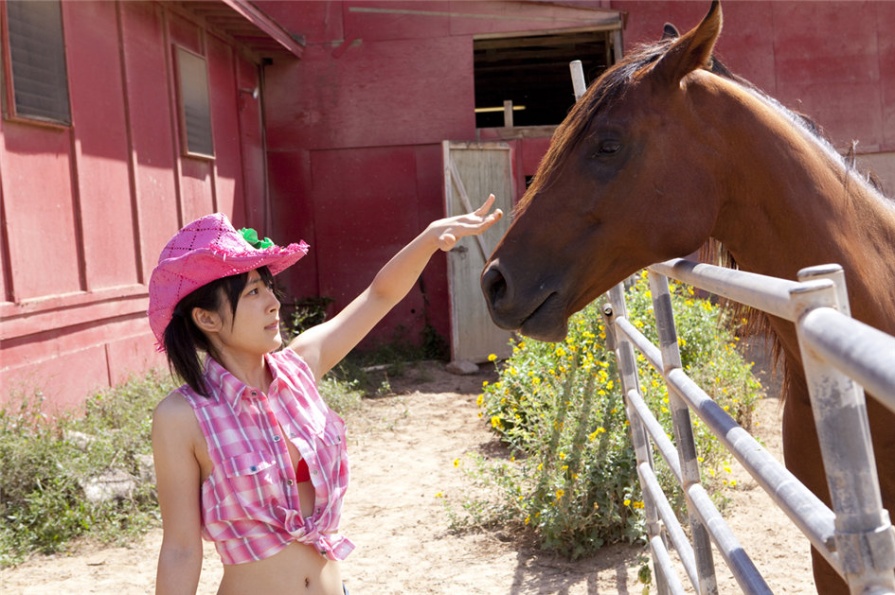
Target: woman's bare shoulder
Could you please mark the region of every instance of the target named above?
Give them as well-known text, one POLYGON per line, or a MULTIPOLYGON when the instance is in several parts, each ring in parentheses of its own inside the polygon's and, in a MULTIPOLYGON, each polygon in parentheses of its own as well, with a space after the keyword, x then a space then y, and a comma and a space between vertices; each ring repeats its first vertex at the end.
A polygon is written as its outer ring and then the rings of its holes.
POLYGON ((159 402, 155 409, 153 417, 153 433, 163 432, 164 433, 181 431, 185 429, 191 429, 197 426, 197 421, 193 412, 192 407, 183 394, 178 390, 174 390, 159 402))

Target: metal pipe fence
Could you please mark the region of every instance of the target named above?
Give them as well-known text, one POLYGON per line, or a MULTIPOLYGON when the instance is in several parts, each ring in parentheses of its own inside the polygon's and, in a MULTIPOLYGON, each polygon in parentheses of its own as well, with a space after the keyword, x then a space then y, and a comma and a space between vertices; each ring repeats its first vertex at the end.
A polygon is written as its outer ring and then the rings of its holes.
POLYGON ((612 289, 603 313, 617 357, 643 492, 648 535, 659 594, 685 592, 676 567, 683 566, 684 573, 697 594, 718 593, 711 542, 744 593, 771 593, 771 590, 724 520, 701 483, 690 413, 697 415, 849 585, 852 594, 895 595, 895 535, 887 511, 883 509, 868 425, 864 388, 895 412, 895 338, 850 318, 842 269, 834 264, 801 270, 798 281, 790 281, 678 259, 650 266, 649 279, 659 339, 656 347, 627 318, 623 284, 612 289), (682 367, 668 282, 668 277, 793 322, 796 327, 833 507, 826 506, 788 471, 686 374, 682 367), (640 394, 636 351, 665 378, 674 431, 670 439, 640 394), (663 457, 686 497, 689 539, 656 478, 653 454, 663 457), (670 554, 669 547, 676 551, 677 563, 670 554))

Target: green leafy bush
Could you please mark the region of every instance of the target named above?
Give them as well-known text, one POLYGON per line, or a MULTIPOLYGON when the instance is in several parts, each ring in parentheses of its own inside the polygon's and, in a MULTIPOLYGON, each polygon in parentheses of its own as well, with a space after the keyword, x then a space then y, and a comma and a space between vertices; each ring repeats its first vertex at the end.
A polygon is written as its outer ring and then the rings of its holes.
POLYGON ((74 539, 87 534, 103 542, 114 542, 132 538, 157 523, 158 517, 151 464, 151 414, 154 407, 172 387, 171 381, 155 374, 93 396, 86 403, 82 416, 65 415, 52 420, 42 413, 41 394, 23 401, 17 409, 0 411, 0 562, 0 566, 16 563, 32 552, 51 553, 63 550, 74 539), (93 504, 85 498, 85 486, 93 479, 113 471, 134 479, 133 487, 126 495, 93 504))
MULTIPOLYGON (((462 504, 462 514, 448 507, 455 528, 486 525, 512 527, 536 536, 543 548, 574 558, 592 553, 605 544, 623 541, 632 542, 644 539, 643 504, 614 354, 605 347, 605 329, 597 303, 571 318, 568 338, 563 343, 547 343, 524 339, 514 342, 512 356, 499 367, 499 381, 486 385, 479 399, 482 415, 510 450, 506 461, 473 456, 468 474, 477 489, 462 504)), ((749 426, 755 401, 761 396, 761 387, 736 348, 737 341, 725 311, 709 301, 695 297, 691 288, 671 285, 683 365, 687 372, 745 427, 749 426)), ((695 436, 703 470, 710 483, 723 484, 730 469, 719 444, 694 416, 695 436)), ((656 344, 657 340, 650 293, 645 272, 627 292, 628 319, 656 344)), ((669 434, 673 433, 664 380, 648 365, 640 365, 641 392, 669 434)), ((671 488, 670 472, 657 467, 663 484, 671 488)), ((672 503, 681 511, 683 501, 679 493, 672 503)))
MULTIPOLYGON (((152 412, 161 399, 177 385, 166 373, 151 373, 145 377, 97 394, 88 399, 81 415, 66 415, 52 419, 43 414, 42 399, 39 393, 12 409, 0 409, 0 568, 19 562, 32 553, 51 553, 63 551, 78 537, 87 537, 105 543, 127 542, 160 523, 151 458, 152 454, 151 437, 152 412), (111 472, 133 479, 133 488, 123 495, 98 504, 86 499, 85 487, 91 480, 111 472)), ((328 374, 319 385, 321 394, 330 406, 342 415, 359 406, 362 395, 355 382, 339 380, 328 374)))

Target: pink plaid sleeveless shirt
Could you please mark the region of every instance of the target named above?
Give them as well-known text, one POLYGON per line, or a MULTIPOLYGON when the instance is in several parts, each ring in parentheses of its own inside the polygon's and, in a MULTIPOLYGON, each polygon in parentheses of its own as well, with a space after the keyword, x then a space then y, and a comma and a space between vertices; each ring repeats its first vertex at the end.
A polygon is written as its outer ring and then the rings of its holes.
POLYGON ((260 560, 278 553, 293 541, 314 546, 322 555, 331 560, 342 560, 355 548, 351 541, 338 534, 341 509, 349 478, 344 421, 320 398, 311 372, 305 362, 289 348, 266 356, 273 378, 267 394, 244 384, 213 359, 207 357, 205 379, 212 397, 202 397, 185 385, 177 389, 193 407, 206 440, 214 469, 201 488, 202 536, 214 542, 224 564, 237 564, 260 560), (288 452, 286 440, 291 441, 307 464, 315 491, 314 509, 309 518, 302 518, 295 471, 288 452))

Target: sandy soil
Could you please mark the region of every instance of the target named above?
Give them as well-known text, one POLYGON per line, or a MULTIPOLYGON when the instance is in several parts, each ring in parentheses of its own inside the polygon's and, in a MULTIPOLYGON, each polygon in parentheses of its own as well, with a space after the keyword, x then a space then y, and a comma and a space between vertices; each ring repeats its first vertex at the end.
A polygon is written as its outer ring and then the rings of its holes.
MULTIPOLYGON (((487 534, 451 535, 442 501, 436 494, 459 499, 464 488, 463 472, 452 463, 467 452, 494 448, 493 438, 477 415, 476 399, 483 380, 494 378, 487 372, 469 376, 450 375, 441 364, 427 363, 408 368, 400 377, 390 379, 394 395, 365 400, 361 410, 348 416, 353 478, 343 517, 343 531, 359 546, 343 565, 343 574, 353 595, 424 594, 547 594, 578 595, 645 593, 636 576, 643 548, 628 546, 607 547, 596 557, 572 563, 487 534)), ((44 594, 97 593, 120 595, 152 593, 161 530, 155 530, 129 548, 82 547, 70 555, 33 558, 17 567, 0 571, 0 594, 44 594)), ((813 593, 807 542, 748 476, 733 465, 737 488, 728 491, 731 502, 725 514, 747 553, 764 574, 774 593, 813 593)), ((771 453, 780 458, 780 411, 777 399, 767 398, 757 408, 755 431, 771 453)), ((199 594, 215 593, 221 569, 213 547, 207 544, 199 594)), ((740 592, 716 555, 720 593, 740 592)))

